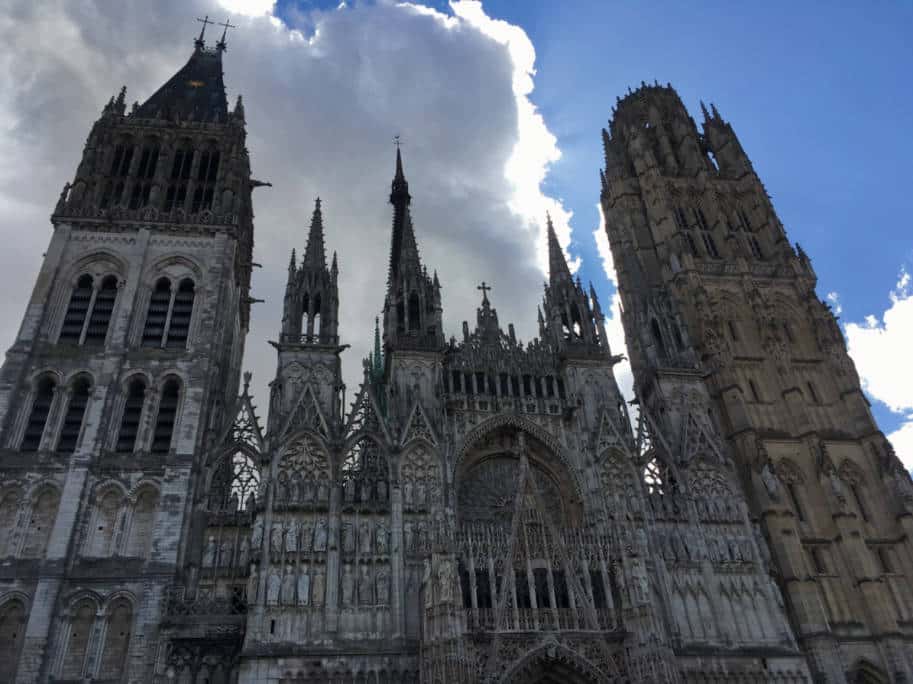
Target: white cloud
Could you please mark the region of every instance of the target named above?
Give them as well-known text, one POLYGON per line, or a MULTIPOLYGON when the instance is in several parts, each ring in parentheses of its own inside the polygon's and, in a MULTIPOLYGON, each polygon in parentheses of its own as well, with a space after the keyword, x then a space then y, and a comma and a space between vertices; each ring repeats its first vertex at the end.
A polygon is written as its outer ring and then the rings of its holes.
POLYGON ((272 13, 275 5, 275 0, 218 0, 221 7, 232 13, 247 16, 260 16, 272 13))
POLYGON ((599 213, 599 225, 593 235, 606 277, 613 284, 615 291, 612 296, 610 306, 604 311, 606 315, 606 332, 612 354, 624 354, 626 359, 615 367, 615 376, 623 396, 630 401, 634 395, 634 379, 630 361, 628 357, 621 316, 621 299, 617 287, 617 278, 612 254, 605 226, 605 220, 601 205, 596 205, 599 213))
POLYGON ((253 296, 268 300, 254 307, 244 366, 253 371, 262 414, 266 410, 265 386, 275 373, 275 355, 265 342, 278 335, 289 250, 303 249, 314 196, 322 196, 329 249, 340 253, 340 336, 353 348, 342 357, 350 400, 360 378, 360 360, 371 346, 374 317, 382 307, 391 216, 386 200, 393 169, 392 135, 401 134, 418 241, 425 265, 440 272, 447 334, 457 334, 463 318, 474 322, 478 281, 488 281, 503 324, 514 321, 519 337, 529 340, 536 332, 536 310, 545 266, 544 214, 550 211, 563 246, 568 244, 570 212, 540 189, 550 164, 561 157, 555 139, 528 98, 534 83, 535 50, 522 28, 488 18, 480 2, 453 2, 449 14, 419 4, 362 3, 299 15, 302 31, 292 30, 271 14, 272 1, 182 0, 104 4, 18 0, 0 16, 0 77, 7 86, 0 91, 0 221, 8 256, 0 285, 15 294, 0 301, 0 345, 12 342, 49 236, 47 217, 64 182, 73 178, 85 137, 107 99, 126 82, 129 101, 145 99, 180 68, 189 56, 198 27, 189 17, 235 12, 224 68, 229 98, 244 94, 253 175, 275 186, 255 191, 255 260, 265 267, 254 272, 253 296))
POLYGON ((826 298, 830 304, 834 314, 838 317, 842 312, 842 305, 840 304, 839 295, 835 290, 831 292, 827 293, 826 298))
POLYGON ((904 415, 905 424, 889 437, 895 442, 895 449, 908 468, 913 468, 913 392, 909 391, 913 383, 913 374, 909 362, 910 343, 913 338, 913 297, 910 292, 911 276, 905 270, 901 270, 896 286, 889 294, 891 305, 879 318, 871 314, 866 316, 864 324, 846 323, 845 328, 849 352, 855 362, 865 390, 874 398, 886 404, 891 411, 904 415))

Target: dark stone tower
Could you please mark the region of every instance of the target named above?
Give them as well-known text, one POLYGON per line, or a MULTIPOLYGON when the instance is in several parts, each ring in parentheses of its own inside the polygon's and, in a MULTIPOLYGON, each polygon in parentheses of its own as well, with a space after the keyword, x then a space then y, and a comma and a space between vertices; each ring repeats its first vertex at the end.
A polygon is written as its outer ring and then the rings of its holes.
POLYGON ((621 293, 624 325, 640 400, 681 455, 679 467, 686 467, 693 451, 688 438, 699 424, 732 456, 754 518, 761 523, 775 559, 772 568, 784 594, 794 630, 820 682, 861 681, 859 672, 881 671, 885 681, 907 681, 913 676, 912 647, 905 627, 913 609, 909 588, 913 568, 909 536, 913 518, 913 484, 872 418, 834 315, 815 293, 816 277, 810 262, 798 246, 793 250, 768 196, 730 124, 712 107, 700 132, 672 87, 644 86, 617 102, 609 131, 604 131, 605 161, 601 199, 621 293))
POLYGON ((0 374, 0 419, 2 426, 0 532, 0 592, 15 602, 4 602, 4 641, 0 680, 21 682, 69 680, 150 681, 157 656, 164 609, 176 578, 180 583, 195 572, 188 541, 194 537, 191 509, 199 484, 200 455, 211 445, 237 390, 248 319, 253 234, 250 175, 242 101, 229 111, 222 76, 223 40, 216 49, 206 48, 201 34, 187 64, 143 104, 127 108, 124 89, 108 103, 92 127, 73 181, 65 186, 51 217, 53 233, 19 332, 0 374))

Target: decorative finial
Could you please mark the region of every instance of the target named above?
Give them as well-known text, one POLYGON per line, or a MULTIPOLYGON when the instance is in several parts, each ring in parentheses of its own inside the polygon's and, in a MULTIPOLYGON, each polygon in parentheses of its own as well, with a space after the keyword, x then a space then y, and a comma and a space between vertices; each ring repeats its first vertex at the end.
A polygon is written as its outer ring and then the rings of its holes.
POLYGON ((249 371, 245 371, 243 374, 243 390, 244 394, 248 394, 249 387, 252 377, 252 373, 249 371))
POLYGON ((216 47, 218 50, 223 51, 227 50, 227 41, 226 43, 227 30, 230 28, 237 28, 236 26, 232 25, 226 20, 226 22, 217 25, 224 27, 223 33, 220 40, 217 42, 216 47))
POLYGON ((208 19, 208 14, 203 19, 197 18, 197 21, 203 24, 199 37, 195 41, 195 46, 201 49, 205 46, 204 37, 207 24, 215 23, 208 19))

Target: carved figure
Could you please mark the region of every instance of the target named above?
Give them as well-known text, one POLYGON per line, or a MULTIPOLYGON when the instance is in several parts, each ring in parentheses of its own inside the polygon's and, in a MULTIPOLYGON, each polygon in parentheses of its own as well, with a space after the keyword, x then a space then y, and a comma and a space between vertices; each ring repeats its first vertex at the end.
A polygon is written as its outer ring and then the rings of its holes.
POLYGON ((344 567, 342 581, 342 602, 344 606, 352 606, 355 590, 355 579, 351 564, 346 564, 344 567))

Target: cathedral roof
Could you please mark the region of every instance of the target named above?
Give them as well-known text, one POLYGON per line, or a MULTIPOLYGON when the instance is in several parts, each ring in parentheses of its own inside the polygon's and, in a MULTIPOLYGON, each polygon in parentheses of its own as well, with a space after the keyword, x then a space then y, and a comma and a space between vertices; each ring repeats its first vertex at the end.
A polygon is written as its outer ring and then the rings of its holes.
POLYGON ((144 103, 138 109, 133 115, 143 118, 156 118, 193 120, 200 121, 227 121, 228 108, 223 79, 222 64, 222 48, 208 49, 198 44, 187 63, 144 103))

